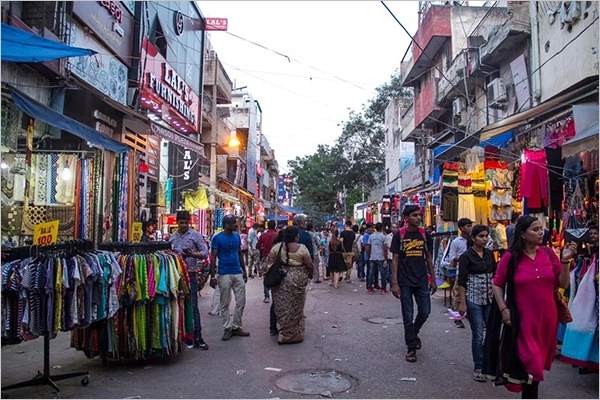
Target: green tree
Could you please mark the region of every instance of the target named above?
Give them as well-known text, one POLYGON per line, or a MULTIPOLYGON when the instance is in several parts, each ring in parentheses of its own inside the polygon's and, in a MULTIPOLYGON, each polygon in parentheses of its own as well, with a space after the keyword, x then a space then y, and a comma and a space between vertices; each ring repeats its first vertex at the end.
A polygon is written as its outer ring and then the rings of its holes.
POLYGON ((400 75, 397 69, 388 82, 376 88, 377 95, 365 104, 360 112, 349 110, 348 120, 337 125, 341 127, 340 135, 333 146, 319 145, 316 153, 302 158, 298 157, 288 163, 294 182, 294 196, 296 205, 306 210, 311 216, 336 214, 344 206, 337 201, 337 195, 345 187, 347 191, 346 204, 347 215, 351 216, 354 204, 362 201, 363 191, 366 195, 374 188, 383 183, 385 171, 385 112, 390 100, 403 98, 411 94, 402 88, 400 75))

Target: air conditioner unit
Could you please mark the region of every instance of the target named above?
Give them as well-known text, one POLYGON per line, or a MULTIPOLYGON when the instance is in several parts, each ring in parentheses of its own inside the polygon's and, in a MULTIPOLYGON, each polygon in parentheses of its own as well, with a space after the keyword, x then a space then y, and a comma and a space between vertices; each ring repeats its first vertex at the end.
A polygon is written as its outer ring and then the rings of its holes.
POLYGON ((507 97, 506 88, 504 83, 502 79, 496 78, 487 85, 487 98, 489 106, 497 109, 504 108, 507 102, 507 97))
POLYGON ((462 97, 459 97, 454 100, 452 104, 453 116, 458 117, 460 117, 462 112, 466 110, 466 98, 462 97))

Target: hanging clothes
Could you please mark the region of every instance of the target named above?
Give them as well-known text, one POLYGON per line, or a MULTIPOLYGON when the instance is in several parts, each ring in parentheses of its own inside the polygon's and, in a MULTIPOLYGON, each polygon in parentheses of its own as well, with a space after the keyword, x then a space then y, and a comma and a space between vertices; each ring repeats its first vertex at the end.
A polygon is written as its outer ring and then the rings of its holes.
POLYGON ((86 328, 73 331, 71 339, 71 346, 82 351, 90 358, 97 356, 118 359, 124 358, 133 359, 146 359, 152 356, 162 357, 180 352, 184 348, 186 339, 193 335, 193 318, 189 277, 185 263, 179 254, 169 251, 160 251, 155 253, 141 254, 120 254, 115 257, 123 272, 116 283, 118 301, 123 305, 114 316, 100 324, 93 324, 86 328))
POLYGON ((576 267, 571 272, 570 277, 571 281, 569 297, 569 309, 573 318, 572 322, 566 325, 561 352, 561 360, 583 368, 587 368, 597 371, 599 367, 598 324, 598 260, 595 253, 592 258, 578 257, 576 267))

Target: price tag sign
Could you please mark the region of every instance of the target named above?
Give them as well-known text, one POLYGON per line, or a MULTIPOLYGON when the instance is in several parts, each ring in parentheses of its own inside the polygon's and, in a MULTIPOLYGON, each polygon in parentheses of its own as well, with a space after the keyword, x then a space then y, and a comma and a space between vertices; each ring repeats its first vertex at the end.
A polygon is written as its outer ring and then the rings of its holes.
POLYGON ((132 225, 131 238, 131 242, 140 242, 142 237, 142 223, 140 222, 134 222, 132 225))
POLYGON ((54 244, 56 244, 59 225, 59 220, 55 220, 48 222, 35 225, 34 227, 33 244, 38 245, 44 246, 54 244))

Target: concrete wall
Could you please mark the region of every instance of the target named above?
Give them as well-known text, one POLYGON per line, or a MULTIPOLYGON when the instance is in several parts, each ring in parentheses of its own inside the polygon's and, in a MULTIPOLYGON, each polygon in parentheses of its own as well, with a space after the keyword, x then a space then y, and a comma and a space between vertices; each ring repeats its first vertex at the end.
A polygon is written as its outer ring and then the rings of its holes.
POLYGON ((537 9, 539 34, 538 40, 540 49, 540 66, 549 61, 540 69, 541 77, 541 98, 542 102, 552 97, 584 79, 591 76, 597 76, 599 72, 598 56, 599 28, 598 20, 576 39, 574 38, 591 24, 593 20, 599 16, 598 2, 578 2, 581 7, 581 18, 573 24, 570 33, 566 24, 562 30, 559 14, 555 14, 555 21, 551 24, 547 12, 562 3, 560 1, 536 2, 537 9), (561 54, 548 61, 548 60, 566 46, 561 54), (589 8, 586 9, 586 3, 590 3, 589 8))
POLYGON ((475 34, 487 40, 488 35, 495 26, 500 24, 508 18, 508 14, 506 8, 496 8, 490 12, 483 24, 477 27, 479 23, 489 11, 490 7, 451 7, 451 21, 452 33, 451 54, 452 60, 464 49, 468 47, 468 42, 467 38, 473 30, 477 28, 475 34))
POLYGON ((1 83, 13 85, 19 90, 23 92, 32 98, 45 105, 49 105, 51 94, 50 81, 41 75, 36 71, 25 65, 21 66, 15 63, 1 62, 1 83))

